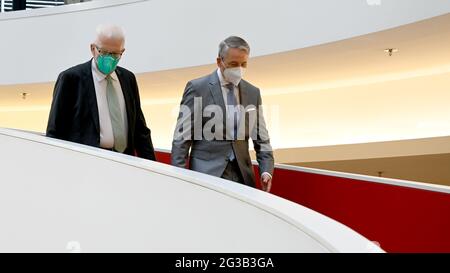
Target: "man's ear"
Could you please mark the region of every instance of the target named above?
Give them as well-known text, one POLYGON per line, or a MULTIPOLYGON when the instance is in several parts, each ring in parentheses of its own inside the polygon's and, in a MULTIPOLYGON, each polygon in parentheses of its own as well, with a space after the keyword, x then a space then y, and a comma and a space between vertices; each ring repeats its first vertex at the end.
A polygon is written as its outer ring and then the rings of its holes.
POLYGON ((92 44, 91 43, 90 48, 93 58, 95 55, 95 48, 94 44, 92 44))

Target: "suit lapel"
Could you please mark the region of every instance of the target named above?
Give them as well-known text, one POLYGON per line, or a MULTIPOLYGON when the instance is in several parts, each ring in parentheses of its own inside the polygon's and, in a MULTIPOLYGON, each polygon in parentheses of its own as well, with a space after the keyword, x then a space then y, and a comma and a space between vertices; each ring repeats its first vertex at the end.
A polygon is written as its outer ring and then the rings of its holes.
POLYGON ((245 112, 248 105, 248 88, 246 88, 246 82, 242 80, 241 80, 239 84, 239 91, 240 99, 240 103, 244 108, 244 113, 241 114, 241 117, 239 123, 244 122, 245 122, 245 133, 246 139, 249 135, 249 117, 247 113, 245 112), (243 118, 244 120, 241 119, 243 118))
POLYGON ((240 103, 244 108, 248 106, 248 94, 245 82, 242 79, 239 85, 240 103))
POLYGON ((97 101, 95 89, 92 72, 92 68, 91 66, 92 58, 86 65, 84 71, 84 81, 86 84, 86 93, 89 106, 89 109, 91 109, 91 115, 93 119, 97 132, 100 133, 99 118, 97 101))
POLYGON ((128 140, 132 137, 130 133, 134 131, 134 122, 132 122, 131 117, 135 115, 132 111, 131 87, 127 84, 129 82, 124 79, 124 75, 120 69, 116 69, 115 71, 119 80, 124 98, 126 110, 127 114, 126 113, 128 125, 128 140))
POLYGON ((219 78, 217 74, 217 70, 216 70, 210 75, 209 86, 210 92, 213 99, 215 105, 219 105, 221 107, 222 111, 223 123, 222 127, 223 131, 223 136, 225 139, 226 135, 226 109, 221 86, 219 78))
POLYGON ((224 114, 226 113, 225 103, 223 97, 222 91, 219 79, 217 75, 217 71, 214 71, 210 76, 209 88, 215 104, 220 106, 224 114))

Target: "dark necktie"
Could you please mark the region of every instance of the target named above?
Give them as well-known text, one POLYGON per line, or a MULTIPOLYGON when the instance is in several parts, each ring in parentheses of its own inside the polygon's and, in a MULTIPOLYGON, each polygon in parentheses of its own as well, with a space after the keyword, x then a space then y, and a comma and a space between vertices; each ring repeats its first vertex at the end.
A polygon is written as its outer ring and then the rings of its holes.
POLYGON ((234 84, 230 83, 226 85, 227 90, 228 88, 227 95, 227 111, 231 110, 227 116, 233 121, 231 125, 230 123, 230 128, 226 127, 232 132, 232 137, 233 139, 237 139, 238 118, 237 105, 237 101, 236 97, 234 93, 234 84), (229 115, 233 115, 232 117, 229 115))
MULTIPOLYGON (((237 140, 238 117, 237 106, 237 101, 236 97, 234 93, 234 86, 231 82, 225 86, 227 90, 227 125, 226 129, 227 131, 227 135, 230 134, 231 138, 235 140, 236 138, 237 140)), ((235 155, 233 149, 231 149, 229 154, 228 157, 231 162, 235 159, 235 155)))

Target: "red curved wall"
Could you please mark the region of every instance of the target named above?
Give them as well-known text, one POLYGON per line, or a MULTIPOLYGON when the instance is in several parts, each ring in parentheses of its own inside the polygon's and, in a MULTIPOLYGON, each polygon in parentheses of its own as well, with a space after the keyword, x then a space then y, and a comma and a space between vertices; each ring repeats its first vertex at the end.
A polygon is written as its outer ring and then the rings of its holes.
MULTIPOLYGON (((330 217, 350 227, 370 240, 379 242, 381 247, 388 252, 450 252, 450 194, 359 180, 303 172, 276 168, 274 174, 272 193, 276 195, 300 204, 330 217)), ((170 153, 157 152, 158 161, 170 164, 170 153)), ((258 174, 257 169, 255 165, 255 173, 258 174)))

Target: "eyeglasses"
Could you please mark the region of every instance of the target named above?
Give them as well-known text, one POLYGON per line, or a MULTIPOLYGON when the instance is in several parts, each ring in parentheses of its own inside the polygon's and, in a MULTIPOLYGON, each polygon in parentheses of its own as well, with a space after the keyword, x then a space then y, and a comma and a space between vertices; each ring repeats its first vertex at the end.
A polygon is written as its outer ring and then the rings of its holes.
POLYGON ((124 51, 123 49, 122 52, 119 53, 115 52, 110 52, 98 47, 96 44, 95 47, 101 56, 102 55, 108 55, 112 56, 117 59, 121 58, 122 55, 124 51))

